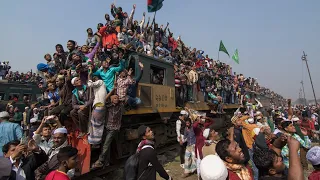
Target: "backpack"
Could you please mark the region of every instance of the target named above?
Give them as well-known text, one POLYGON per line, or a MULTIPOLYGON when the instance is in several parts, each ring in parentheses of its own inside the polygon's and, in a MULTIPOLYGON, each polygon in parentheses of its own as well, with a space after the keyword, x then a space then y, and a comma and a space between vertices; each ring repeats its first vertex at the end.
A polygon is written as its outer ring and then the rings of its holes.
MULTIPOLYGON (((139 180, 142 175, 143 175, 146 169, 144 170, 140 176, 140 177, 136 177, 138 176, 139 158, 140 153, 136 153, 132 155, 131 155, 127 160, 124 167, 124 174, 125 180, 139 180)), ((153 149, 155 149, 150 145, 144 145, 141 150, 149 147, 153 149)))

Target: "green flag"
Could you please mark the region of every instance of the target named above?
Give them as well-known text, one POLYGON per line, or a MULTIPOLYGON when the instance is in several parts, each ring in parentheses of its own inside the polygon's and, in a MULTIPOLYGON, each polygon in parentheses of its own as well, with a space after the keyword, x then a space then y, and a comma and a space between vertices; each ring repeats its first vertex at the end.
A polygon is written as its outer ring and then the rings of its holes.
POLYGON ((239 61, 238 50, 236 49, 233 56, 232 57, 233 60, 238 64, 239 64, 239 61))
POLYGON ((219 51, 221 51, 225 53, 230 57, 230 56, 222 41, 221 39, 220 44, 219 51))

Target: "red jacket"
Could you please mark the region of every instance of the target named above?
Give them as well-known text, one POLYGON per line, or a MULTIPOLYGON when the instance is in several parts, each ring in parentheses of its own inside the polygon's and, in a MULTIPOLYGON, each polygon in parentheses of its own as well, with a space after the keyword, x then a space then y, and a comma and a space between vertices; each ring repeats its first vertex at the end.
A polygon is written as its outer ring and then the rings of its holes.
POLYGON ((116 33, 112 33, 110 34, 106 33, 106 30, 107 26, 104 26, 100 28, 99 33, 101 34, 102 42, 104 48, 111 49, 113 45, 117 45, 118 47, 119 43, 116 33))
POLYGON ((316 171, 314 171, 309 175, 308 180, 320 180, 320 170, 316 171))

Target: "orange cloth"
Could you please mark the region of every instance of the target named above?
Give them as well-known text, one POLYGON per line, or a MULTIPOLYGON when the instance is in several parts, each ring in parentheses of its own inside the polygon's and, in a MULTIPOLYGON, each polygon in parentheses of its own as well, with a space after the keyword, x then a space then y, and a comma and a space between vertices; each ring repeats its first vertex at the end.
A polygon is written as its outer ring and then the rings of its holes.
POLYGON ((248 116, 244 116, 239 119, 243 122, 242 127, 242 134, 246 144, 248 148, 252 149, 252 146, 254 142, 254 139, 255 135, 253 131, 254 128, 258 128, 259 127, 255 124, 249 124, 244 121, 251 117, 248 116))
POLYGON ((100 28, 99 33, 101 34, 102 42, 104 48, 111 49, 113 45, 117 45, 118 46, 120 44, 117 37, 116 33, 110 33, 112 34, 106 33, 107 26, 104 26, 100 28))

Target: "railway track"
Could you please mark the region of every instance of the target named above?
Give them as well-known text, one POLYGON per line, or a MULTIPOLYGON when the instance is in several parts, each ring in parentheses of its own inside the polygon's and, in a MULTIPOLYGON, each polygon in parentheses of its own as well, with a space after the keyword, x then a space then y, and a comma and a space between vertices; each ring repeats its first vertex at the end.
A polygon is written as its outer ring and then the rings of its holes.
MULTIPOLYGON (((127 157, 117 160, 117 164, 116 164, 102 168, 90 171, 91 172, 87 173, 75 178, 75 180, 90 180, 98 177, 99 178, 105 176, 110 173, 116 170, 122 169, 124 167, 125 161, 126 161, 128 157, 127 157)), ((158 155, 164 154, 165 153, 169 151, 173 151, 176 150, 179 146, 179 144, 177 143, 166 146, 165 146, 156 150, 158 155)))

